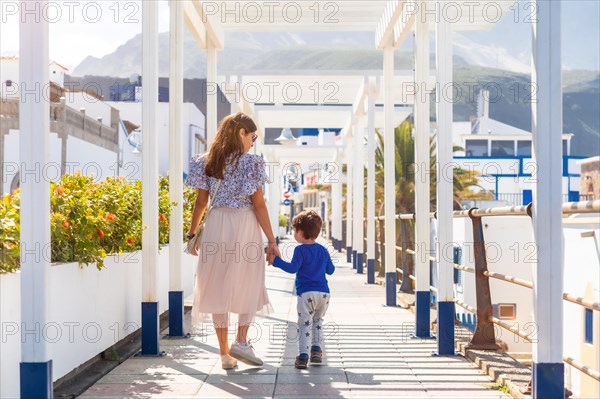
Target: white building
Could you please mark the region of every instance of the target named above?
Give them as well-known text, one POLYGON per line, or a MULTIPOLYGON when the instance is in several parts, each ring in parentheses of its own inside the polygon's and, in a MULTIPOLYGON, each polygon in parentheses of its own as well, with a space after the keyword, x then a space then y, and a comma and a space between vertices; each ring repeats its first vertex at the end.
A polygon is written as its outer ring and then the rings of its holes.
MULTIPOLYGON (((480 173, 479 183, 487 192, 492 194, 494 199, 506 205, 526 205, 531 202, 533 188, 537 171, 537 165, 532 158, 532 133, 493 119, 489 117, 489 103, 487 94, 479 94, 478 116, 470 122, 453 122, 453 142, 464 149, 465 152, 454 154, 454 161, 463 168, 469 170, 474 170, 480 173)), ((563 202, 579 201, 580 179, 579 166, 576 161, 584 157, 570 156, 570 144, 573 134, 566 133, 562 135, 563 143, 562 159, 557 161, 563 164, 563 202)))

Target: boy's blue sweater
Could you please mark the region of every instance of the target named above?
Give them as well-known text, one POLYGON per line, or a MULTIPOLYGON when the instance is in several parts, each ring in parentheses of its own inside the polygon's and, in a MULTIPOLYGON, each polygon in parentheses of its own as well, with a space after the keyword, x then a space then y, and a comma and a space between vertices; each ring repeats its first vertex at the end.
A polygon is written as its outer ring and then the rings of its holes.
POLYGON ((285 262, 279 257, 275 257, 272 265, 289 273, 296 274, 296 291, 298 296, 305 292, 312 291, 330 293, 326 277, 326 274, 331 275, 335 269, 327 249, 318 243, 312 244, 301 244, 296 247, 291 262, 285 262))

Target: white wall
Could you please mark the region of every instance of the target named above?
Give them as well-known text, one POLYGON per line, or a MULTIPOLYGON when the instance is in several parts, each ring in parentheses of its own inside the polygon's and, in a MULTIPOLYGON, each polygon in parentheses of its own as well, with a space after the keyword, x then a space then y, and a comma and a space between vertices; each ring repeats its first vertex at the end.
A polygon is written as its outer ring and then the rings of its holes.
MULTIPOLYGON (((600 229, 598 222, 600 215, 596 214, 590 214, 567 218, 566 222, 580 220, 581 224, 564 223, 564 291, 573 295, 594 302, 600 302, 600 252, 599 247, 600 229), (582 232, 589 237, 581 237, 582 232), (597 223, 589 223, 590 219, 597 223), (587 223, 582 220, 587 219, 587 223)), ((593 344, 584 343, 584 307, 564 300, 563 312, 565 331, 563 342, 564 354, 577 360, 596 370, 600 370, 600 331, 599 315, 597 311, 593 311, 594 323, 594 335, 593 344)), ((600 397, 600 384, 569 365, 565 365, 566 371, 566 386, 572 390, 577 397, 600 397)))
MULTIPOLYGON (((186 174, 189 170, 190 155, 192 151, 190 147, 192 142, 190 135, 190 124, 199 126, 203 128, 205 123, 204 116, 196 106, 192 103, 184 103, 182 110, 182 132, 183 170, 186 174)), ((159 175, 166 175, 169 169, 169 103, 160 102, 158 109, 159 158, 159 175)), ((120 117, 124 120, 128 120, 133 123, 142 127, 142 105, 138 102, 108 102, 106 103, 120 110, 120 117)), ((130 145, 124 145, 124 162, 139 162, 141 166, 141 154, 132 157, 130 154, 133 149, 130 145)))
POLYGON ((110 127, 111 119, 111 106, 95 97, 84 92, 65 92, 66 105, 76 110, 79 110, 84 107, 86 111, 86 115, 94 119, 102 117, 102 124, 110 127))
MULTIPOLYGON (((531 220, 527 217, 510 217, 484 217, 482 221, 484 228, 484 236, 486 244, 487 265, 489 271, 501 273, 522 279, 532 281, 532 270, 535 259, 535 250, 531 220)), ((533 313, 532 293, 530 289, 496 279, 489 278, 492 304, 505 303, 516 304, 517 316, 515 320, 502 320, 510 325, 518 326, 522 330, 533 333, 533 325, 529 324, 533 321, 533 313)), ((470 218, 454 218, 454 241, 460 244, 463 248, 463 266, 475 268, 475 260, 473 250, 473 241, 472 224, 470 218)), ((529 352, 532 345, 504 329, 496 327, 496 338, 506 342, 511 352, 529 352)), ((457 298, 476 309, 475 277, 473 273, 463 272, 463 293, 458 293, 457 298)), ((455 310, 460 313, 465 311, 458 305, 455 310)))
MULTIPOLYGON (((93 174, 96 180, 101 180, 109 176, 118 176, 117 161, 117 154, 111 151, 74 137, 70 136, 67 140, 67 173, 73 173, 77 170, 86 175, 93 174)), ((5 172, 3 186, 3 193, 9 193, 11 183, 20 166, 19 147, 19 131, 13 129, 5 138, 4 162, 2 166, 5 172)), ((50 133, 50 144, 48 152, 49 159, 46 167, 40 164, 37 169, 41 175, 52 181, 58 181, 61 176, 61 141, 56 133, 50 133)))
POLYGON ((0 62, 0 97, 12 97, 17 95, 17 90, 19 79, 19 65, 18 60, 1 59, 0 62), (11 80, 15 86, 7 87, 5 83, 7 80, 11 80))
MULTIPOLYGON (((39 336, 47 340, 50 357, 53 361, 53 377, 55 381, 91 358, 110 347, 141 326, 142 276, 141 251, 105 258, 106 267, 100 271, 93 265, 80 267, 78 263, 56 264, 51 267, 49 277, 48 323, 41 329, 39 336)), ((0 276, 0 323, 3 338, 0 345, 0 398, 15 398, 19 396, 19 365, 21 353, 20 326, 20 272, 0 276)), ((169 247, 163 247, 159 256, 158 278, 159 286, 159 313, 168 310, 169 271, 169 247)), ((184 254, 182 267, 184 296, 192 295, 197 257, 184 254)))
MULTIPOLYGON (((10 186, 13 179, 18 172, 20 167, 20 157, 19 130, 11 130, 9 134, 5 136, 4 161, 2 166, 4 171, 3 193, 7 195, 10 191, 10 186)), ((61 161, 61 144, 56 133, 50 133, 49 147, 48 152, 48 161, 46 165, 36 164, 36 170, 37 176, 43 176, 54 181, 60 179, 61 161)), ((91 154, 95 154, 92 150, 91 154)))

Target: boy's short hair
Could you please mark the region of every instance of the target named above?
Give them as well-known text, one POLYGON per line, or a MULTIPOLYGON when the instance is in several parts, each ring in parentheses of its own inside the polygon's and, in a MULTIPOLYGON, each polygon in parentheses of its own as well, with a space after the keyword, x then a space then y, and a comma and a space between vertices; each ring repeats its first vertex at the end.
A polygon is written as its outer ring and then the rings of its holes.
POLYGON ((318 213, 312 210, 306 210, 299 213, 293 218, 292 223, 292 227, 297 231, 302 231, 303 235, 305 239, 316 239, 321 231, 322 225, 322 220, 318 213))

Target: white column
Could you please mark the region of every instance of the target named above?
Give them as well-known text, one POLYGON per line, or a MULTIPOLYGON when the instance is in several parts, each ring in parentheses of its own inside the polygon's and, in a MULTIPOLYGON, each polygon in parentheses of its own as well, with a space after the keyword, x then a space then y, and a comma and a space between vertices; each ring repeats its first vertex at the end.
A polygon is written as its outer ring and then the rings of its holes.
POLYGON ((562 295, 563 289, 562 212, 561 183, 562 125, 561 56, 561 1, 537 1, 533 27, 533 64, 532 83, 533 89, 532 106, 533 157, 536 165, 536 184, 533 190, 533 219, 534 235, 537 247, 537 265, 533 266, 534 286, 534 315, 537 328, 537 343, 533 345, 533 397, 562 398, 564 394, 564 384, 562 356, 563 346, 563 304, 562 295))
POLYGON ((170 73, 169 80, 170 84, 169 121, 169 195, 172 206, 169 221, 169 244, 170 248, 169 255, 169 294, 168 298, 169 318, 169 336, 176 337, 184 335, 183 317, 184 309, 184 294, 182 284, 182 266, 183 254, 181 250, 183 243, 183 159, 182 136, 183 77, 183 2, 175 0, 169 0, 170 10, 170 73))
MULTIPOLYGON (((347 161, 346 178, 347 189, 346 192, 346 236, 347 250, 350 249, 350 250, 347 256, 347 261, 351 262, 352 258, 351 257, 352 251, 354 250, 353 245, 353 175, 353 161, 347 161)), ((353 147, 352 145, 348 146, 346 151, 351 152, 353 147)))
POLYGON ((39 11, 47 6, 48 0, 23 3, 19 29, 19 57, 20 101, 19 107, 20 155, 21 166, 20 171, 20 229, 21 251, 21 314, 22 328, 21 361, 31 363, 46 362, 50 360, 45 339, 40 339, 39 332, 46 325, 49 294, 47 289, 51 258, 49 245, 51 241, 50 226, 50 184, 43 171, 49 159, 49 137, 50 131, 49 110, 49 36, 48 19, 39 18, 39 11), (36 325, 38 333, 25 334, 25 330, 36 331, 36 325), (25 12, 37 8, 38 12, 25 12))
POLYGON ((332 179, 332 198, 331 202, 332 206, 332 235, 334 239, 336 249, 340 250, 340 242, 342 238, 342 172, 341 174, 342 166, 337 157, 333 167, 333 168, 337 168, 337 174, 336 178, 332 179))
POLYGON ((183 74, 183 3, 176 0, 170 0, 170 80, 169 129, 169 187, 170 201, 173 205, 171 210, 170 223, 170 234, 169 239, 170 247, 175 250, 169 251, 170 261, 170 291, 181 291, 182 287, 181 265, 182 259, 182 251, 178 250, 183 244, 183 162, 182 139, 183 74))
POLYGON ((267 187, 268 193, 268 205, 269 215, 273 232, 276 238, 279 236, 279 213, 282 194, 282 186, 281 182, 282 178, 282 166, 280 160, 274 158, 273 160, 269 159, 268 170, 270 175, 267 187))
POLYGON ((158 302, 157 292, 158 288, 157 281, 158 233, 158 143, 157 139, 158 89, 158 2, 143 2, 142 41, 142 52, 143 56, 142 71, 143 92, 142 111, 142 179, 143 183, 142 192, 142 222, 147 228, 143 230, 142 237, 142 302, 158 302))
POLYGON ((429 160, 430 116, 427 90, 426 85, 430 74, 429 51, 429 33, 427 21, 423 21, 425 14, 422 6, 420 7, 415 18, 415 83, 417 87, 415 98, 415 194, 415 222, 417 255, 415 255, 416 283, 416 335, 420 337, 430 336, 429 328, 430 272, 429 266, 430 226, 430 178, 429 174, 430 164, 429 160))
POLYGON ((437 267, 437 274, 438 328, 441 333, 437 333, 438 345, 438 353, 443 354, 454 354, 454 320, 453 277, 453 175, 452 128, 453 119, 452 78, 453 69, 452 56, 452 25, 444 18, 439 18, 437 25, 436 35, 437 79, 438 84, 437 103, 437 174, 437 241, 438 247, 436 252, 439 260, 437 267))
POLYGON ((393 115, 394 113, 393 89, 394 81, 394 49, 391 42, 384 47, 383 76, 384 104, 384 161, 385 165, 384 176, 384 200, 385 222, 385 254, 386 288, 386 304, 389 306, 396 306, 396 233, 395 216, 396 212, 395 205, 396 190, 395 173, 395 139, 393 115))
POLYGON ((366 251, 367 273, 367 283, 375 283, 374 277, 375 275, 375 221, 375 133, 375 106, 376 92, 375 82, 370 81, 367 102, 367 116, 368 120, 367 137, 367 167, 368 171, 367 182, 367 247, 366 251))
POLYGON ((208 38, 207 39, 206 57, 207 63, 207 102, 206 106, 207 113, 206 117, 207 139, 207 145, 209 149, 215 137, 218 127, 217 114, 218 88, 217 79, 217 50, 213 47, 208 38))
POLYGON ((364 193, 365 189, 364 184, 364 137, 365 129, 361 118, 354 127, 354 146, 355 150, 354 185, 354 199, 353 203, 354 213, 354 222, 353 247, 356 252, 356 260, 355 265, 357 269, 357 273, 363 273, 363 264, 365 248, 364 247, 364 193))

